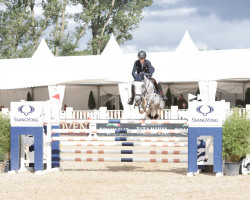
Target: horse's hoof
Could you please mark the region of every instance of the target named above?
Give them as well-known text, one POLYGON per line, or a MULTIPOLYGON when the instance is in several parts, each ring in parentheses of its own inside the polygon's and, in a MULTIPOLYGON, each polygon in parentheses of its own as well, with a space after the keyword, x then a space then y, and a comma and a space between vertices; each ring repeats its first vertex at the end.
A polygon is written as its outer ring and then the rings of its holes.
POLYGON ((157 114, 152 118, 157 119, 158 119, 159 115, 157 114))
POLYGON ((150 113, 148 116, 150 119, 154 119, 150 113))

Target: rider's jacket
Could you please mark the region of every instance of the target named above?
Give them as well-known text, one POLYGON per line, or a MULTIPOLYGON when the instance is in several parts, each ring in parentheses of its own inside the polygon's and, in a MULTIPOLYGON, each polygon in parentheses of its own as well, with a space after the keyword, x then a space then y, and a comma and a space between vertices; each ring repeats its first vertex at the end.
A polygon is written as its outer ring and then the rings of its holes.
POLYGON ((149 74, 149 77, 153 77, 152 76, 155 70, 153 66, 152 66, 150 61, 145 59, 145 62, 144 60, 143 67, 139 60, 136 60, 134 64, 132 72, 132 76, 134 77, 135 81, 141 81, 140 75, 139 77, 140 72, 144 72, 149 74))

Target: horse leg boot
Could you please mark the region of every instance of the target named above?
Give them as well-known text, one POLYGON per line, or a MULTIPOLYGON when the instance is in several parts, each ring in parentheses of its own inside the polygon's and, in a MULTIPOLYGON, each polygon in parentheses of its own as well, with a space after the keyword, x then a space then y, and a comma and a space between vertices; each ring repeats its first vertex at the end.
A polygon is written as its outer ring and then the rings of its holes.
POLYGON ((133 105, 135 94, 134 87, 133 83, 131 88, 132 94, 131 98, 129 98, 128 103, 129 105, 133 105))

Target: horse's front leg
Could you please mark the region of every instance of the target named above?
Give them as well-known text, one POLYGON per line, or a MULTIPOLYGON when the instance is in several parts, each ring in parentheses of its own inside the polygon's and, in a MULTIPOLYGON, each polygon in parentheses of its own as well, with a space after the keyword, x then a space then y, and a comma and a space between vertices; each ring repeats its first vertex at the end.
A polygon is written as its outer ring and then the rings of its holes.
POLYGON ((145 97, 143 97, 142 102, 142 104, 141 104, 144 111, 146 111, 147 105, 147 101, 145 97))
POLYGON ((137 107, 138 105, 138 110, 140 114, 143 114, 145 111, 143 107, 143 100, 139 102, 138 101, 137 107))

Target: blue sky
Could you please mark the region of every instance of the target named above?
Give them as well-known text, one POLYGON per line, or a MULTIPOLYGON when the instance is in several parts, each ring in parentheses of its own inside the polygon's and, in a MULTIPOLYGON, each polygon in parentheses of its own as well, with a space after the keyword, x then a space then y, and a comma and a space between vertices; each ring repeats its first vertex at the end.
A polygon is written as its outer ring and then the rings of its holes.
POLYGON ((176 49, 186 30, 188 30, 191 37, 196 45, 200 49, 231 49, 250 48, 250 0, 154 0, 153 5, 145 9, 144 15, 144 19, 141 21, 139 29, 133 32, 133 40, 125 42, 122 46, 124 53, 133 53, 143 49, 149 52, 168 51, 172 51, 176 49))

